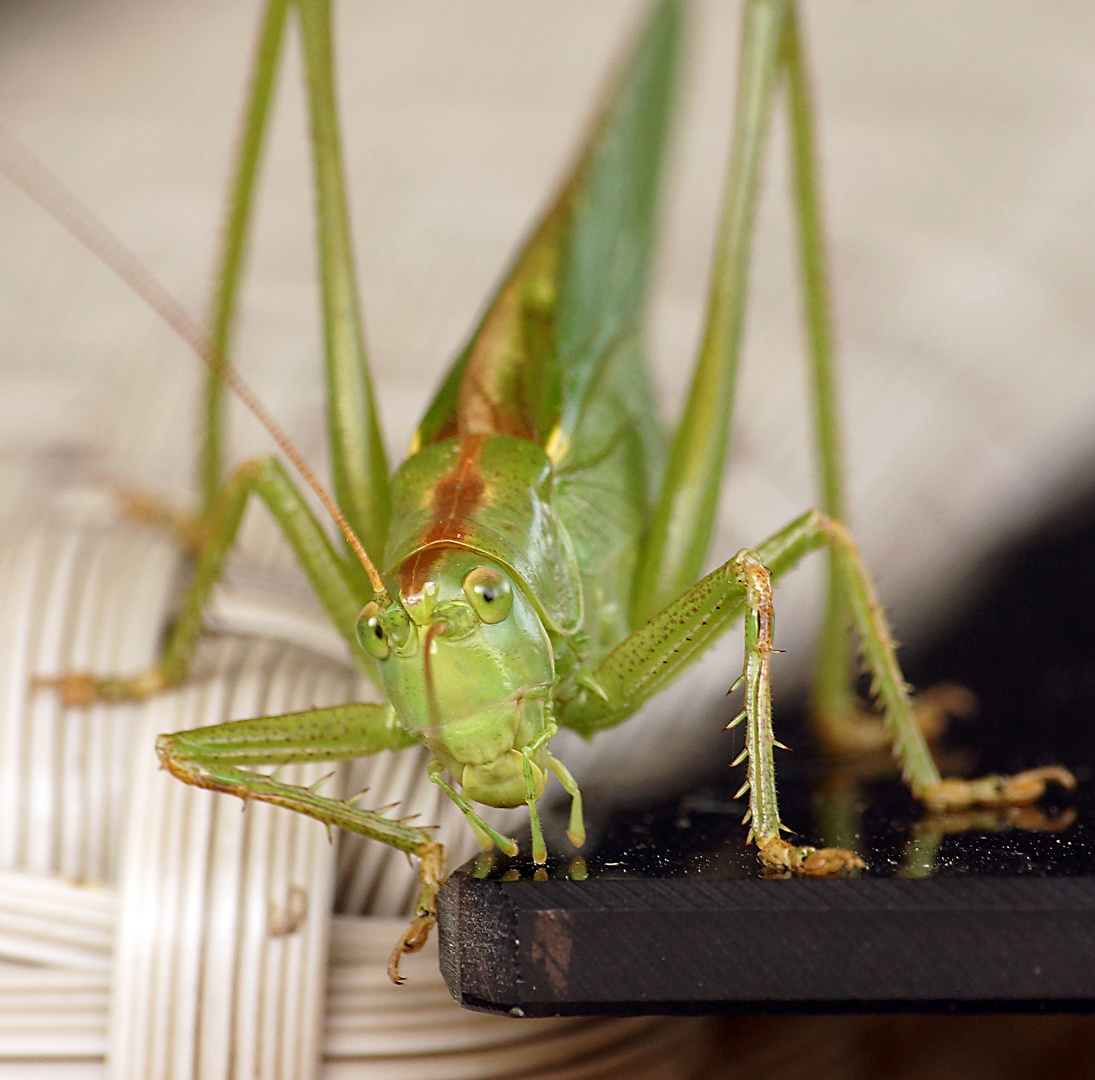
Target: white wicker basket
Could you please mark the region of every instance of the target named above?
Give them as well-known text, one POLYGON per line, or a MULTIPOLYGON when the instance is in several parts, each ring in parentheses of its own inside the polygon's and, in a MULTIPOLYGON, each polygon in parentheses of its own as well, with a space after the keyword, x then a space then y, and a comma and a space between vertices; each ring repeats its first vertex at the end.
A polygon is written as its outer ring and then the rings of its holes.
MULTIPOLYGON (((153 735, 248 712, 338 699, 360 687, 261 513, 249 519, 234 586, 217 601, 221 628, 260 636, 209 641, 194 682, 140 707, 64 711, 50 694, 28 695, 28 677, 73 665, 117 672, 149 663, 176 595, 178 556, 170 542, 114 520, 102 481, 116 477, 186 502, 195 365, 148 313, 22 197, 0 182, 0 614, 0 1075, 110 1076, 303 1076, 322 1053, 328 1076, 687 1076, 710 1029, 693 1021, 501 1022, 450 1008, 429 955, 407 960, 410 987, 390 991, 378 972, 411 884, 405 861, 372 845, 331 847, 321 829, 287 815, 186 789, 154 770, 153 735)), ((882 7, 837 0, 807 9, 809 47, 816 67, 857 531, 903 637, 944 610, 985 551, 1090 474, 1095 368, 1089 361, 1095 215, 1091 5, 1030 6, 1001 20, 992 0, 882 7)), ((613 51, 642 5, 628 1, 515 6, 505 0, 353 2, 339 12, 343 115, 369 337, 392 447, 404 444, 432 383, 557 177, 613 51)), ((256 5, 213 1, 102 0, 98 4, 0 6, 0 100, 5 122, 104 215, 193 311, 204 305, 256 5)), ((789 229, 782 199, 763 206, 731 474, 715 559, 787 522, 812 500, 789 229)), ((298 79, 283 78, 240 334, 241 363, 312 461, 323 462, 311 232, 298 79)), ((653 319, 653 342, 668 413, 679 397, 699 320, 726 141, 736 10, 708 3, 692 45, 697 64, 653 319)), ((632 789, 673 771, 695 748, 655 720, 564 751, 592 786, 632 789)), ((420 808, 431 822, 453 818, 409 752, 338 780, 420 808)), ((793 684, 807 665, 813 612, 809 572, 779 595, 780 678, 793 684)), ((734 667, 734 644, 679 691, 700 723, 734 667)), ((235 454, 267 452, 268 443, 241 424, 235 454)))

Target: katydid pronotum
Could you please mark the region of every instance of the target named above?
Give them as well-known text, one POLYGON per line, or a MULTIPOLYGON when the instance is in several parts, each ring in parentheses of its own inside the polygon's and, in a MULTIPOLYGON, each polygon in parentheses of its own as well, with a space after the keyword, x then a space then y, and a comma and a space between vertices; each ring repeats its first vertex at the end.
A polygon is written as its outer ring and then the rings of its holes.
POLYGON ((170 771, 195 784, 284 805, 390 844, 420 859, 422 884, 416 919, 391 960, 426 940, 443 871, 443 852, 428 831, 250 770, 250 766, 349 757, 425 742, 437 757, 429 775, 461 806, 481 841, 514 850, 467 802, 529 807, 534 858, 546 856, 535 807, 552 772, 572 796, 571 839, 580 845, 584 829, 577 786, 548 745, 558 725, 589 735, 620 722, 677 675, 741 614, 746 618, 745 712, 751 832, 764 863, 796 872, 827 873, 859 865, 853 852, 793 845, 782 838, 775 791, 768 663, 772 645, 771 581, 816 547, 832 551, 828 646, 819 664, 816 712, 833 742, 853 724, 842 622, 850 609, 899 760, 913 791, 931 806, 1035 800, 1047 778, 1071 781, 1061 769, 976 781, 940 781, 914 717, 878 600, 844 527, 832 397, 824 273, 813 172, 810 109, 794 7, 780 0, 747 3, 734 141, 707 328, 689 400, 665 459, 641 362, 640 325, 679 17, 676 3, 659 5, 600 117, 576 170, 522 253, 426 414, 406 463, 390 479, 364 359, 341 182, 326 4, 272 0, 265 15, 214 320, 208 341, 177 312, 170 317, 212 366, 203 476, 203 544, 190 593, 158 667, 140 675, 71 674, 60 681, 69 701, 153 693, 183 679, 200 630, 202 610, 250 493, 258 493, 277 517, 326 609, 388 698, 388 705, 360 704, 210 728, 161 739, 160 754, 170 771), (248 463, 222 484, 217 405, 263 127, 287 18, 303 29, 313 124, 331 396, 333 485, 349 549, 333 546, 275 460, 248 463), (743 551, 697 583, 710 540, 725 452, 761 155, 774 99, 789 104, 805 292, 815 376, 824 511, 810 511, 752 551, 743 551))

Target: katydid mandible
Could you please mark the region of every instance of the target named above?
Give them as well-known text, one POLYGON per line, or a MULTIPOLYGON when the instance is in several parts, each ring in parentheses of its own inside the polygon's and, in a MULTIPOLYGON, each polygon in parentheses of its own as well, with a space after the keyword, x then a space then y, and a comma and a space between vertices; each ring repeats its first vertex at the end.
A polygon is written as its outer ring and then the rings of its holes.
POLYGON ((429 777, 460 807, 481 843, 515 853, 516 844, 486 824, 473 806, 528 807, 534 860, 547 859, 536 806, 552 773, 571 797, 569 839, 580 848, 585 829, 578 785, 549 745, 561 726, 588 736, 623 721, 678 675, 739 617, 745 618, 744 721, 750 836, 766 866, 804 874, 829 874, 863 865, 852 851, 792 844, 782 837, 775 787, 769 665, 773 644, 772 581, 817 547, 830 550, 829 622, 816 680, 815 711, 830 742, 889 738, 912 792, 932 808, 1033 801, 1049 779, 1072 783, 1064 769, 1037 770, 1014 777, 941 781, 913 712, 879 601, 842 520, 843 510, 823 253, 814 172, 811 111, 795 6, 788 0, 747 0, 733 140, 705 332, 685 409, 671 440, 662 439, 642 358, 642 314, 681 19, 678 0, 660 2, 621 71, 559 196, 543 217, 426 411, 406 461, 390 476, 366 362, 341 170, 334 89, 331 20, 326 0, 268 0, 258 44, 210 332, 205 336, 129 261, 93 235, 86 240, 151 300, 210 364, 202 455, 201 551, 186 600, 157 667, 132 677, 73 673, 58 680, 69 702, 144 697, 184 680, 202 627, 202 614, 251 494, 263 499, 283 530, 324 607, 386 699, 234 723, 161 737, 157 749, 166 768, 188 783, 281 805, 391 845, 419 859, 421 888, 413 923, 394 950, 389 970, 396 980, 399 955, 420 948, 435 921, 435 895, 444 877, 444 851, 428 830, 256 771, 255 766, 349 758, 425 743, 434 755, 429 777), (823 480, 822 505, 700 579, 711 537, 727 446, 754 214, 768 124, 778 92, 789 109, 797 218, 823 480), (285 30, 292 15, 302 34, 311 114, 326 347, 334 499, 326 494, 226 363, 262 142, 285 30), (226 383, 256 412, 335 517, 347 543, 334 545, 276 458, 246 463, 224 481, 220 448, 221 398, 226 383), (850 695, 843 623, 851 615, 886 725, 858 718, 850 695))

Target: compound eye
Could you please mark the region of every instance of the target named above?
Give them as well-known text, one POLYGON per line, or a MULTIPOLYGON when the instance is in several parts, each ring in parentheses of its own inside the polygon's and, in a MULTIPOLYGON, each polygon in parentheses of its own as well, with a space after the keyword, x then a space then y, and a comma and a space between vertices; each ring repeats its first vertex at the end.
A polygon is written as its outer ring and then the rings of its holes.
POLYGON ((363 650, 376 659, 383 660, 389 656, 390 648, 386 633, 380 621, 380 610, 376 601, 371 601, 362 610, 358 617, 355 628, 357 640, 363 650))
POLYGON ((513 604, 513 591, 511 583, 500 571, 490 567, 479 567, 469 572, 463 583, 463 590, 471 606, 482 622, 492 624, 501 622, 508 616, 513 604))

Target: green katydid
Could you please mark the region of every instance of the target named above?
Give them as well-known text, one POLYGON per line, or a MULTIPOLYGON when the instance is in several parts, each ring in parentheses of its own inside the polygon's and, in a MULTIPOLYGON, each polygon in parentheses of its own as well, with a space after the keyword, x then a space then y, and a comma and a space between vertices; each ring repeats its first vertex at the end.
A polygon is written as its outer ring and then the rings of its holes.
POLYGON ((252 766, 354 757, 424 742, 436 756, 429 774, 461 808, 481 841, 514 850, 470 805, 528 806, 534 859, 547 856, 535 807, 552 772, 572 798, 570 837, 579 846, 584 834, 579 788, 549 745, 560 725, 590 736, 630 716, 743 614, 746 622, 745 707, 751 834, 766 865, 821 874, 860 865, 852 852, 790 844, 782 838, 775 788, 768 663, 772 649, 771 581, 820 546, 832 551, 829 628, 818 674, 817 708, 835 740, 852 723, 842 622, 850 610, 901 765, 914 793, 931 806, 1032 801, 1048 779, 1071 780, 1059 769, 977 781, 940 781, 915 718, 874 589, 843 526, 823 259, 814 179, 810 108, 794 6, 787 0, 747 0, 733 146, 706 332, 685 411, 666 453, 657 427, 640 345, 643 304, 680 13, 674 0, 659 5, 617 82, 568 181, 525 247, 424 416, 407 461, 389 478, 362 340, 339 159, 329 13, 324 0, 269 0, 260 38, 211 334, 184 331, 212 367, 203 455, 204 544, 189 594, 157 668, 134 677, 67 676, 60 681, 69 700, 141 696, 183 680, 201 628, 202 612, 252 492, 268 503, 325 607, 387 697, 387 704, 360 703, 164 736, 158 745, 164 765, 187 782, 282 805, 380 840, 420 858, 422 887, 415 919, 390 963, 426 940, 445 856, 429 831, 254 771, 252 766), (300 17, 311 105, 326 333, 336 516, 350 550, 334 547, 276 459, 248 463, 223 482, 218 418, 223 384, 242 386, 224 364, 271 89, 290 8, 300 17), (754 210, 769 117, 782 80, 790 111, 803 275, 816 385, 824 505, 697 581, 710 541, 726 449, 754 210), (381 574, 369 554, 384 553, 381 574))

